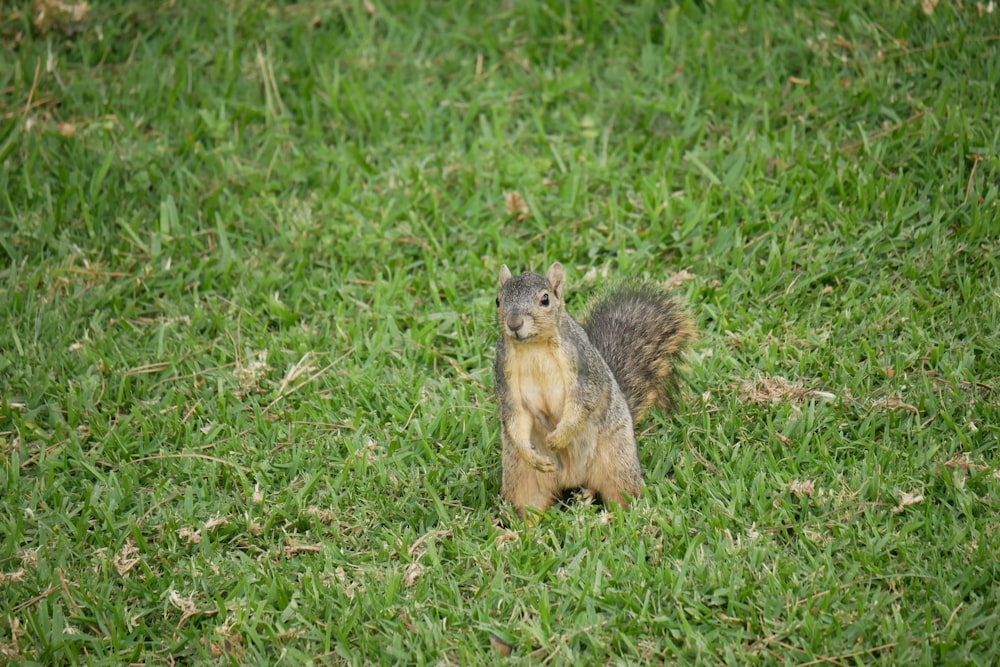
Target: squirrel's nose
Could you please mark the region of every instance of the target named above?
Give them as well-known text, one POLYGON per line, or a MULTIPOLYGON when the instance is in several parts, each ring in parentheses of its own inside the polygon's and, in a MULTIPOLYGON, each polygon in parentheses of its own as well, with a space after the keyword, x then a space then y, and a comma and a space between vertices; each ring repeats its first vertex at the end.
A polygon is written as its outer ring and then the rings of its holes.
POLYGON ((505 321, 506 325, 510 331, 515 333, 523 326, 524 322, 523 317, 519 316, 508 316, 505 321))

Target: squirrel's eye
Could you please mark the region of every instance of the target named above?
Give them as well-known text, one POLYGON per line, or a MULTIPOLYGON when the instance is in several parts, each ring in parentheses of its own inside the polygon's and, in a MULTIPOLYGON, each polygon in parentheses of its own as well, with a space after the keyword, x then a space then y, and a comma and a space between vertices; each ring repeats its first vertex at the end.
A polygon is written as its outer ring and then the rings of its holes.
POLYGON ((499 308, 500 306, 500 300, 498 296, 496 299, 496 307, 499 308))
POLYGON ((549 304, 549 297, 548 293, 546 293, 542 295, 540 302, 542 306, 548 306, 549 304))

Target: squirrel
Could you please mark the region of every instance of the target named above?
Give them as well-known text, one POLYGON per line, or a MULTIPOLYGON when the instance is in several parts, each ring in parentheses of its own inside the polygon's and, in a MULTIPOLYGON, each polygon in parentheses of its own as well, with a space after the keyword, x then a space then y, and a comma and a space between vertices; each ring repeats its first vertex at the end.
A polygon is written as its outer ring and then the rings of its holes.
POLYGON ((515 277, 505 264, 499 271, 499 292, 496 300, 499 329, 494 366, 495 395, 498 406, 502 445, 502 495, 525 517, 531 509, 547 511, 566 490, 581 488, 606 502, 628 508, 629 499, 639 497, 643 482, 633 426, 650 407, 670 408, 678 384, 675 368, 680 356, 697 337, 689 314, 663 290, 650 284, 623 285, 610 291, 596 302, 581 325, 565 310, 565 275, 561 263, 553 263, 544 276, 529 270, 515 277))

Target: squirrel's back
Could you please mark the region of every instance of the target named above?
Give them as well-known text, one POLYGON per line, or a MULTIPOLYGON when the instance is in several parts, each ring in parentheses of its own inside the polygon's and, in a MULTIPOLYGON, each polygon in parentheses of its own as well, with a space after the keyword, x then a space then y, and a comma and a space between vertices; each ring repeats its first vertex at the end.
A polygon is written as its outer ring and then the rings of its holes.
POLYGON ((675 369, 681 355, 696 339, 695 329, 689 315, 666 291, 649 284, 635 284, 615 287, 598 300, 581 323, 591 343, 598 351, 610 368, 627 401, 634 423, 651 407, 670 409, 678 380, 675 369))

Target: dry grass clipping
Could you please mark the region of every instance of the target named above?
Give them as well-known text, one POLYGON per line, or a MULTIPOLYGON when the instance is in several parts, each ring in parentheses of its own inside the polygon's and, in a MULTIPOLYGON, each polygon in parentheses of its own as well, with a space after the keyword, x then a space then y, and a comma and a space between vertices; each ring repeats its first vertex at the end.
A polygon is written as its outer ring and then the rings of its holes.
POLYGON ((509 191, 504 193, 505 209, 508 216, 515 216, 518 222, 522 221, 532 214, 523 196, 518 191, 509 191))
POLYGON ((141 562, 139 550, 130 536, 126 542, 116 554, 114 560, 114 568, 121 577, 126 577, 135 566, 141 562))
POLYGON ((814 495, 815 491, 815 484, 813 480, 793 480, 789 485, 789 490, 791 494, 797 497, 806 497, 814 495))
POLYGON ((898 505, 891 510, 895 514, 902 513, 906 507, 912 506, 921 503, 924 499, 924 495, 914 492, 900 492, 898 500, 898 505))
POLYGON ((781 376, 760 376, 756 378, 744 380, 739 390, 739 396, 742 400, 761 405, 775 404, 786 401, 796 404, 812 399, 829 400, 836 398, 835 394, 829 392, 806 389, 800 382, 792 382, 781 376))
POLYGON ((54 28, 70 35, 83 30, 82 24, 86 20, 91 8, 87 2, 62 2, 58 0, 35 0, 32 23, 42 36, 54 28))
POLYGON ((0 572, 0 585, 5 585, 18 582, 23 581, 26 573, 23 568, 19 568, 18 570, 6 573, 0 572))

